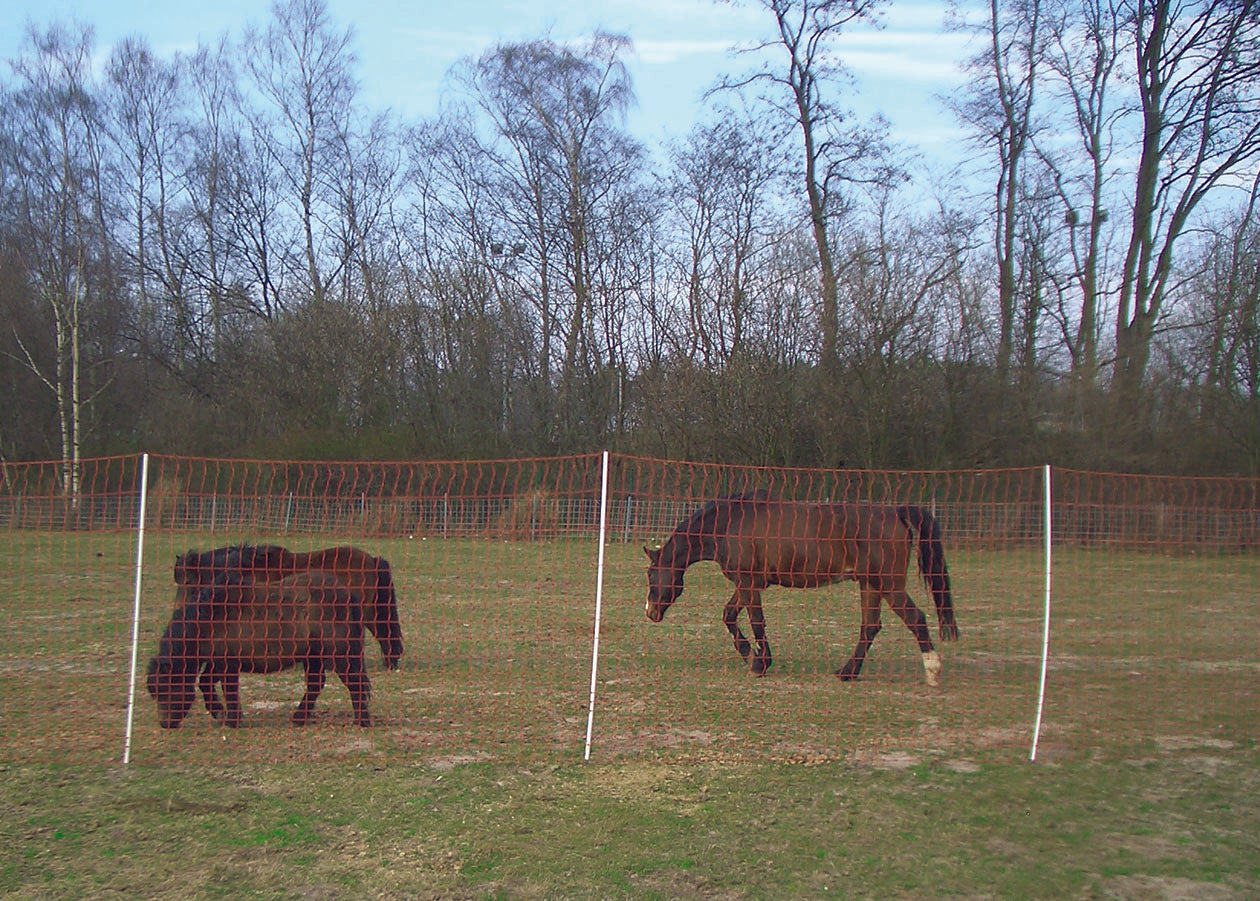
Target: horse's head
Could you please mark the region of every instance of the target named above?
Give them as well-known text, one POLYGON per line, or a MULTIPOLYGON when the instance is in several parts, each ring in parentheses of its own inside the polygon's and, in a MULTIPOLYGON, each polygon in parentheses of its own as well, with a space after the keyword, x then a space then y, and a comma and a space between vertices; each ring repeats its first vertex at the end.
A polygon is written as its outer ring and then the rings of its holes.
POLYGON ((160 725, 164 728, 177 728, 187 714, 194 700, 197 676, 202 664, 198 657, 198 638, 199 620, 206 611, 193 602, 177 609, 160 640, 158 654, 149 661, 146 676, 146 688, 157 703, 160 725))
POLYGON ((682 592, 685 566, 679 566, 675 561, 673 555, 664 555, 664 548, 643 548, 649 560, 648 577, 648 597, 645 608, 646 615, 653 622, 661 622, 666 611, 682 592))
POLYGON ((159 722, 162 728, 171 729, 178 728, 189 711, 195 699, 197 667, 167 658, 155 657, 150 660, 147 671, 146 688, 158 704, 159 722))

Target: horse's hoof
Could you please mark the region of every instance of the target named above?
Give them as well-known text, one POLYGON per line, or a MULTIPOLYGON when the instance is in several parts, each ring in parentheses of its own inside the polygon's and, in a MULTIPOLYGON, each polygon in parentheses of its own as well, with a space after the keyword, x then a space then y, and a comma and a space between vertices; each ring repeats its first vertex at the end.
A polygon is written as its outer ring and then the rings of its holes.
POLYGON ((835 672, 835 674, 840 681, 847 682, 859 680, 860 676, 858 673, 850 672, 842 669, 835 672))

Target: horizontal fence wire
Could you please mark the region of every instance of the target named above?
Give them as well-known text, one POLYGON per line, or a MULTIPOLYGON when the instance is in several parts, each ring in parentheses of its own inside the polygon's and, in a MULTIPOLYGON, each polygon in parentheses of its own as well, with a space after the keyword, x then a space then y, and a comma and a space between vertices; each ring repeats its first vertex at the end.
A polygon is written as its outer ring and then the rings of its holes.
MULTIPOLYGON (((541 459, 378 463, 244 461, 151 455, 144 487, 139 457, 6 465, 0 471, 0 631, 0 760, 100 762, 121 760, 127 719, 140 491, 147 497, 139 605, 139 663, 130 758, 139 763, 373 758, 457 762, 509 758, 580 759, 588 724, 599 538, 601 455, 541 459), (388 565, 404 647, 398 669, 387 669, 386 646, 369 631, 362 640, 372 726, 358 727, 350 690, 331 674, 305 727, 290 725, 305 686, 300 668, 240 676, 241 724, 226 729, 196 698, 178 728, 164 729, 144 675, 178 609, 175 562, 181 554, 245 544, 278 546, 295 555, 351 546, 388 565)), ((593 760, 654 756, 811 760, 906 753, 1026 755, 1032 740, 1041 662, 1045 575, 1043 470, 880 472, 726 466, 610 456, 600 644, 591 748, 593 760), (940 525, 960 638, 942 642, 937 610, 912 558, 906 586, 943 661, 939 687, 930 687, 917 639, 887 607, 858 681, 835 678, 859 639, 861 598, 853 580, 807 589, 768 587, 762 599, 773 662, 764 678, 754 675, 723 625, 723 608, 735 588, 713 561, 688 568, 682 593, 659 623, 646 617, 648 554, 709 501, 753 491, 791 503, 920 508, 940 525)), ((1055 470, 1053 484, 1054 595, 1040 759, 1056 754, 1130 754, 1141 745, 1207 736, 1238 741, 1257 698, 1257 587, 1260 583, 1260 481, 1142 477, 1055 470)), ((366 585, 368 562, 342 578, 366 585)))

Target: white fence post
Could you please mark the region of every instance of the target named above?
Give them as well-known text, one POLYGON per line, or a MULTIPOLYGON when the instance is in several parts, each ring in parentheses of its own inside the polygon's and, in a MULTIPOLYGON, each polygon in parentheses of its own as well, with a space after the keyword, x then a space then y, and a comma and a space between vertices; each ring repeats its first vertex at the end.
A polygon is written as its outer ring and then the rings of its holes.
POLYGON ((600 510, 598 540, 597 577, 595 600, 595 612, 587 729, 584 754, 584 760, 589 760, 592 740, 600 634, 605 548, 605 541, 608 501, 609 451, 605 450, 602 456, 600 510))
POLYGON ((1053 520, 1051 474, 1051 467, 1047 464, 1044 468, 1043 530, 1044 534, 1044 600, 1042 657, 1038 698, 1030 760, 1035 763, 1041 727, 1045 692, 1049 645, 1052 584, 1052 526, 1053 520))
POLYGON ((133 613, 129 691, 127 707, 123 761, 124 766, 129 763, 132 742, 141 610, 141 591, 143 568, 143 555, 147 500, 147 480, 149 456, 146 452, 141 459, 140 492, 138 514, 133 613))

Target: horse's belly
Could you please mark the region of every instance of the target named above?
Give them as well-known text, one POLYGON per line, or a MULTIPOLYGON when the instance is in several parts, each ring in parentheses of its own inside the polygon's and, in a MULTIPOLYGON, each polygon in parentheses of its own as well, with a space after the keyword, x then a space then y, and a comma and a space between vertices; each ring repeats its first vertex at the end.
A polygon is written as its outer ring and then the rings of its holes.
POLYGON ((838 573, 811 571, 798 572, 774 573, 770 583, 789 588, 805 589, 821 587, 848 578, 853 578, 853 573, 838 573))
POLYGON ((256 657, 240 659, 238 663, 240 672, 256 674, 274 673, 294 666, 296 661, 292 656, 283 657, 273 656, 271 657, 256 657))
POLYGON ((307 656, 309 642, 303 637, 288 635, 279 636, 266 634, 252 636, 247 634, 234 636, 212 643, 210 657, 221 664, 229 664, 240 672, 251 673, 272 673, 291 667, 307 656))

